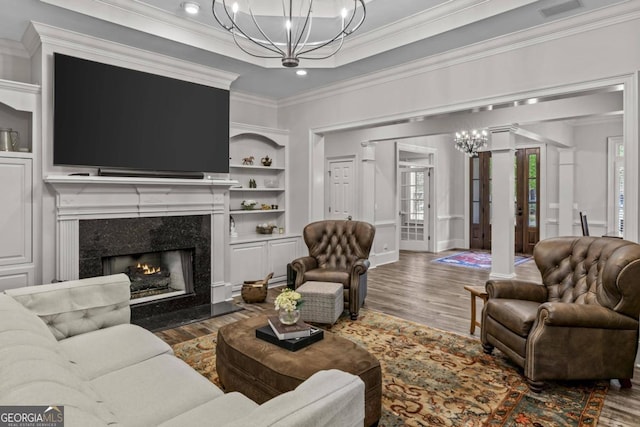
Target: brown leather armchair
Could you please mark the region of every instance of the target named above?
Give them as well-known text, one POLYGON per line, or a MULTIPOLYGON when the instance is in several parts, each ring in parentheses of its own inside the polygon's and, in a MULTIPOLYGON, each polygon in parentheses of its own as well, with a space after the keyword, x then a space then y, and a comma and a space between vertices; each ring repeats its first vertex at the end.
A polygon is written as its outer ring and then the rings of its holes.
POLYGON ((309 250, 309 255, 295 260, 290 264, 296 274, 295 283, 296 288, 308 281, 334 282, 343 284, 345 305, 349 310, 351 319, 357 319, 360 308, 364 302, 367 292, 367 285, 366 276, 370 263, 368 259, 375 234, 375 227, 367 222, 345 220, 325 220, 308 224, 303 231, 304 240, 309 250))
POLYGON ((623 387, 630 387, 638 344, 638 333, 640 309, 640 245, 626 240, 598 237, 558 237, 539 241, 534 250, 534 258, 542 277, 542 284, 512 280, 489 280, 486 285, 488 300, 483 309, 481 339, 485 353, 491 353, 496 346, 521 367, 532 391, 540 391, 547 380, 576 380, 619 379, 623 387))

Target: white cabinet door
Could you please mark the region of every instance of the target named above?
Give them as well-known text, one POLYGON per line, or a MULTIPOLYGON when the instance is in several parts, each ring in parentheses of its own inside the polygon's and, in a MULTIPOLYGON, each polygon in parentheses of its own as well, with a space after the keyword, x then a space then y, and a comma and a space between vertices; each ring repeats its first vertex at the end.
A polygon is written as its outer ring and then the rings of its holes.
POLYGON ((291 239, 283 239, 271 241, 269 243, 269 271, 273 271, 274 275, 272 281, 276 282, 281 281, 286 279, 286 265, 298 257, 299 239, 297 238, 293 238, 291 239))
POLYGON ((262 242, 256 242, 230 245, 230 280, 232 285, 242 284, 246 280, 254 280, 263 279, 267 273, 267 255, 266 244, 263 240, 262 242))
POLYGON ((32 159, 0 157, 0 206, 0 258, 0 266, 5 266, 28 263, 32 262, 32 159))

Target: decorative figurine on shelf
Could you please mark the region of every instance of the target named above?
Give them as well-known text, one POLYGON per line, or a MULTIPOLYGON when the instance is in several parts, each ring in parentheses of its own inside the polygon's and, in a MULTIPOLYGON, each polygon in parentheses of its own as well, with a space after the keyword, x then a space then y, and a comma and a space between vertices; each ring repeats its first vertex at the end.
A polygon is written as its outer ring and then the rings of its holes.
POLYGON ((261 159, 261 162, 263 166, 271 166, 272 162, 272 159, 267 155, 261 159))
POLYGON ((238 235, 234 218, 231 215, 230 217, 230 237, 237 237, 238 235))
POLYGON ((257 188, 257 185, 255 179, 250 179, 249 182, 249 188, 257 188))
POLYGON ((243 158, 242 163, 242 165, 253 165, 253 162, 255 158, 254 156, 251 156, 243 158))

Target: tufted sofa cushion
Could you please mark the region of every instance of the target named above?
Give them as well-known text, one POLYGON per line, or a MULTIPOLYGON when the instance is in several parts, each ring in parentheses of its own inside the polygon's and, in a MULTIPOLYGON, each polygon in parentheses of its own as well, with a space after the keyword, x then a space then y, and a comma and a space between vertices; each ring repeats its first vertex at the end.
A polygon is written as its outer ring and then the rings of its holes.
POLYGON ((375 229, 370 224, 358 221, 326 220, 308 224, 304 229, 304 240, 309 249, 309 255, 316 259, 319 268, 337 270, 350 271, 357 259, 367 259, 372 246, 375 229))
POLYGON ((640 287, 632 285, 640 275, 640 246, 631 242, 620 239, 589 237, 578 237, 572 238, 560 237, 543 240, 535 248, 534 257, 542 276, 542 280, 547 289, 549 302, 557 302, 587 304, 596 304, 635 318, 640 315, 640 287))
POLYGON ((57 340, 92 331, 130 322, 129 293, 129 280, 125 274, 119 274, 110 276, 103 276, 60 283, 7 290, 5 293, 39 316, 49 328, 57 340))
POLYGON ((0 315, 2 319, 0 326, 0 397, 0 405, 23 405, 27 402, 36 405, 50 405, 54 403, 65 406, 66 416, 70 416, 86 425, 105 425, 116 422, 114 415, 102 402, 89 383, 79 375, 77 367, 69 361, 65 354, 61 352, 57 342, 42 320, 32 314, 19 303, 7 295, 0 294, 0 315))

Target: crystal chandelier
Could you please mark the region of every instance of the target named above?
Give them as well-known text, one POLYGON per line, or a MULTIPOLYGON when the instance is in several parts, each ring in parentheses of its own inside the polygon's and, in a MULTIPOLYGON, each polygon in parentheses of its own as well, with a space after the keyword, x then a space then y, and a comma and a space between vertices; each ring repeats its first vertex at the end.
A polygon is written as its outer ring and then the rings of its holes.
POLYGON ((336 0, 316 2, 321 11, 324 5, 325 10, 314 15, 314 0, 281 0, 281 6, 277 0, 237 0, 233 2, 225 0, 214 0, 212 6, 213 16, 222 27, 231 33, 237 46, 247 54, 261 58, 280 58, 284 67, 296 67, 301 59, 325 59, 337 53, 342 46, 345 37, 356 31, 362 24, 366 15, 365 0, 336 0), (335 6, 334 11, 327 12, 328 5, 335 6), (277 6, 278 14, 271 12, 277 6))
POLYGON ((466 154, 470 157, 474 157, 478 155, 478 149, 487 146, 488 134, 485 129, 481 131, 473 130, 470 133, 465 130, 462 131, 456 132, 454 140, 456 148, 466 154))

